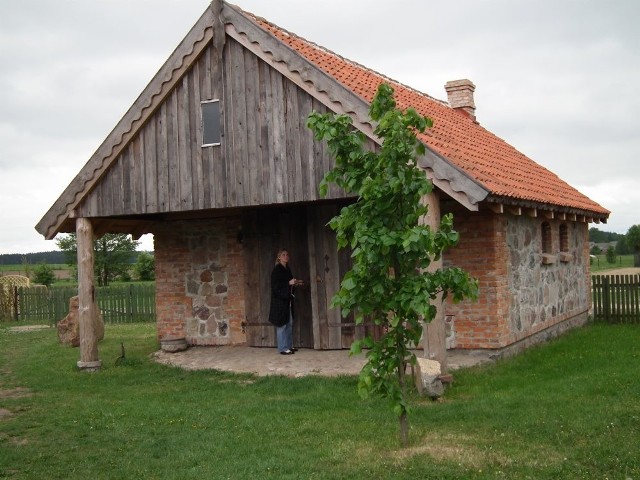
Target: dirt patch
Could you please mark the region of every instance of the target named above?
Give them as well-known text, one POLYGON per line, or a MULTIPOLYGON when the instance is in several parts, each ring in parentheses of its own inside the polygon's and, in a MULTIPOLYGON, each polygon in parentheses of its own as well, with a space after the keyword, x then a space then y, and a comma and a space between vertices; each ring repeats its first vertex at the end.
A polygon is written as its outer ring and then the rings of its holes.
POLYGON ((0 389, 0 399, 12 399, 30 397, 32 394, 31 390, 21 387, 17 387, 12 389, 0 389))
POLYGON ((17 333, 25 332, 36 331, 52 328, 50 326, 46 325, 23 325, 25 326, 19 326, 11 327, 7 330, 10 332, 17 333))
POLYGON ((0 408, 0 420, 11 416, 14 414, 11 411, 3 408, 0 408))
POLYGON ((622 268, 602 271, 596 272, 592 272, 592 275, 635 275, 640 274, 640 267, 629 267, 627 268, 622 268))

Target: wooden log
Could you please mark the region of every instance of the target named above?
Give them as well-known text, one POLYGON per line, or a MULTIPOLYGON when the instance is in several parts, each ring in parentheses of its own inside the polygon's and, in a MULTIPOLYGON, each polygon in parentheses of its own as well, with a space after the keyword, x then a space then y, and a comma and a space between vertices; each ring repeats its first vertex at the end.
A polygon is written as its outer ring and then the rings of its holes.
MULTIPOLYGON (((444 313, 444 305, 441 301, 441 295, 439 295, 436 301, 438 308, 435 318, 429 323, 425 325, 423 337, 424 349, 424 354, 425 358, 438 361, 441 366, 441 373, 448 374, 446 344, 446 329, 444 313)), ((429 212, 424 220, 435 232, 439 227, 441 216, 438 195, 435 192, 423 198, 423 202, 428 206, 429 212)), ((438 260, 433 260, 428 270, 433 271, 442 267, 442 257, 438 260)))
POLYGON ((97 338, 95 327, 97 321, 96 316, 97 311, 95 302, 94 273, 93 234, 93 227, 89 219, 81 217, 76 220, 78 267, 78 275, 79 285, 78 289, 79 303, 80 361, 76 362, 79 369, 86 371, 95 371, 101 367, 101 362, 98 357, 97 338))

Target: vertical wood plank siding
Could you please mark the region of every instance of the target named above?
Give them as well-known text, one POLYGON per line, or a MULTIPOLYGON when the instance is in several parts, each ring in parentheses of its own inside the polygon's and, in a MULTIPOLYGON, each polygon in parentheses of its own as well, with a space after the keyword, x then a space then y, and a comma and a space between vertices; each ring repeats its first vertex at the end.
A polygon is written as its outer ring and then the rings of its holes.
MULTIPOLYGON (((326 108, 239 44, 228 37, 222 67, 217 65, 214 47, 207 48, 155 113, 124 150, 79 208, 80 215, 88 217, 171 212, 318 200, 317 184, 333 162, 323 144, 315 141, 305 124, 307 116, 313 109, 324 112, 326 108), (202 148, 201 115, 201 101, 220 97, 221 104, 222 146, 202 148), (221 67, 223 84, 217 86, 212 79, 221 67)), ((341 198, 341 192, 333 187, 328 198, 341 198)))

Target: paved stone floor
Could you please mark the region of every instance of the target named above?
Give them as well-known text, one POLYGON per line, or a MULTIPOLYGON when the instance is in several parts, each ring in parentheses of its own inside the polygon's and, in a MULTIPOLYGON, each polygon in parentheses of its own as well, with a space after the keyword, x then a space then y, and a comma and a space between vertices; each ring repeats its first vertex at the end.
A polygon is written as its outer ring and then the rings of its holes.
MULTIPOLYGON (((242 373, 251 373, 259 375, 282 375, 294 377, 313 375, 335 376, 340 375, 357 375, 365 362, 365 355, 349 356, 349 350, 336 350, 322 351, 302 348, 293 355, 280 355, 275 348, 260 348, 241 346, 223 346, 221 347, 192 347, 182 352, 170 353, 162 351, 155 352, 153 356, 157 362, 190 370, 209 369, 242 373)), ((490 357, 485 353, 473 352, 454 352, 449 355, 449 371, 491 361, 490 357)))
MULTIPOLYGON (((350 356, 348 350, 326 350, 300 349, 293 355, 280 355, 275 348, 261 348, 242 346, 222 346, 220 347, 191 347, 183 352, 169 353, 160 350, 151 354, 155 361, 189 370, 213 369, 239 373, 250 373, 262 376, 271 375, 281 375, 295 377, 310 375, 335 376, 340 375, 357 375, 366 361, 365 355, 350 356)), ((492 361, 490 354, 482 351, 449 351, 448 362, 450 371, 492 361)), ((13 326, 10 330, 16 332, 24 332, 51 328, 46 325, 13 326)), ((416 351, 416 355, 420 356, 423 351, 416 351)))

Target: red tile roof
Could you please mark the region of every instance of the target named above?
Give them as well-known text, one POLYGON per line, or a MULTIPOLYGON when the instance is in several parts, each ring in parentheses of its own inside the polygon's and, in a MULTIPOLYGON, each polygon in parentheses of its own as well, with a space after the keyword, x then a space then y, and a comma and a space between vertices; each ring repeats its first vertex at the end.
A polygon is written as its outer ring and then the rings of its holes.
POLYGON ((370 103, 374 96, 380 83, 387 82, 394 88, 397 106, 402 109, 413 107, 420 113, 433 119, 433 128, 419 137, 423 142, 485 187, 493 197, 506 203, 523 201, 596 213, 598 218, 607 217, 609 211, 579 192, 550 171, 538 164, 480 125, 467 115, 450 107, 447 103, 439 101, 423 93, 401 84, 363 66, 353 62, 262 19, 244 12, 250 19, 356 94, 370 103))

